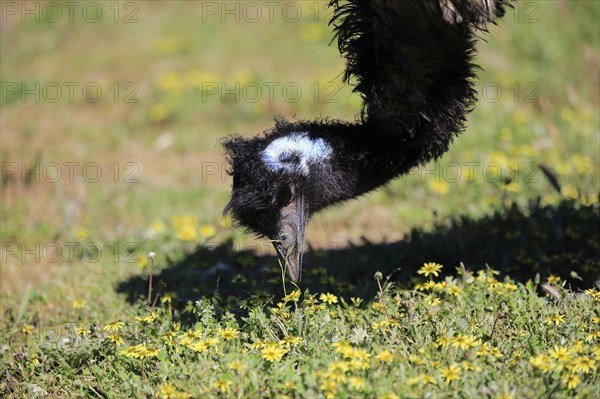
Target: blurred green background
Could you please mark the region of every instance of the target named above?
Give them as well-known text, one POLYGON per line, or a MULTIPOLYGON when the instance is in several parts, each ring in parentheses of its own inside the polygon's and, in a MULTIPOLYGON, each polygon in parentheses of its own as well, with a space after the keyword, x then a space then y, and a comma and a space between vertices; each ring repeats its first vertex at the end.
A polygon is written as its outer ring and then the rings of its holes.
MULTIPOLYGON (((135 266, 105 255, 122 252, 143 265, 145 252, 156 251, 162 259, 177 258, 200 242, 220 243, 230 239, 243 246, 255 239, 231 228, 220 216, 231 189, 218 139, 234 133, 253 135, 271 127, 278 114, 292 120, 328 117, 353 120, 360 109, 360 98, 339 80, 345 64, 331 40, 326 2, 221 2, 181 1, 125 2, 77 2, 71 11, 59 3, 2 2, 1 34, 2 234, 2 243, 17 243, 18 249, 4 247, 1 288, 4 298, 2 315, 7 315, 26 285, 45 289, 45 300, 60 308, 62 302, 103 291, 112 284, 140 271, 135 266), (29 247, 74 241, 99 243, 106 250, 99 263, 68 261, 64 252, 57 262, 47 262, 53 254, 42 254, 40 261, 24 254, 29 247)), ((310 222, 307 239, 316 247, 332 242, 341 248, 364 237, 373 242, 401 240, 414 227, 427 228, 463 215, 473 219, 539 198, 543 206, 571 198, 579 206, 591 206, 599 201, 599 2, 593 1, 521 1, 479 44, 478 63, 483 67, 477 85, 479 101, 466 130, 444 157, 368 196, 321 213, 310 222), (538 165, 545 165, 560 183, 562 194, 553 187, 538 165)))

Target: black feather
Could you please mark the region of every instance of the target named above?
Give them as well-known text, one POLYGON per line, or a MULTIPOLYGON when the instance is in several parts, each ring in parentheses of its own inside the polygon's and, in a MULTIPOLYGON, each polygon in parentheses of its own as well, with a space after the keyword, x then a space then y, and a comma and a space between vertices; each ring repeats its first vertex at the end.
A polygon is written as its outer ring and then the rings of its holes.
POLYGON ((272 237, 277 233, 281 207, 276 199, 290 185, 301 188, 311 214, 325 207, 370 191, 414 167, 442 155, 456 136, 462 132, 468 112, 473 108, 476 98, 473 82, 477 66, 472 62, 477 35, 504 13, 511 0, 349 0, 342 2, 332 0, 330 4, 334 11, 331 22, 340 53, 347 59, 344 81, 354 85, 354 91, 361 94, 364 103, 361 116, 357 122, 346 122, 327 119, 291 123, 278 118, 274 128, 254 138, 232 137, 224 142, 233 181, 232 197, 226 208, 240 224, 256 234, 272 237), (304 132, 311 140, 322 139, 332 147, 332 158, 311 166, 309 175, 304 176, 268 169, 261 159, 261 152, 274 140, 296 132, 304 132))
POLYGON ((424 163, 443 154, 455 136, 463 130, 466 114, 471 110, 476 99, 473 83, 475 66, 472 61, 477 30, 485 29, 485 23, 503 15, 509 0, 495 0, 493 7, 487 7, 488 0, 350 0, 339 6, 339 0, 334 0, 330 3, 335 9, 331 23, 334 27, 340 52, 348 60, 344 80, 355 83, 354 91, 361 93, 363 100, 363 123, 369 125, 368 134, 389 145, 405 155, 407 167, 412 167, 416 163, 424 163), (447 21, 448 15, 452 15, 453 22, 447 21), (488 8, 494 9, 490 15, 488 8))

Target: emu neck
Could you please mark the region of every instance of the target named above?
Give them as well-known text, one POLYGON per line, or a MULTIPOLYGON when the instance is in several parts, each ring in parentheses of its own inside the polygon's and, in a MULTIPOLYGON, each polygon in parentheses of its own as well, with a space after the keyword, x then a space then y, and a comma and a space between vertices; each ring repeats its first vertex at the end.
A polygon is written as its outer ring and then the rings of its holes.
POLYGON ((335 129, 326 136, 322 136, 333 149, 333 156, 330 165, 331 169, 316 179, 316 187, 324 197, 317 209, 364 194, 378 188, 402 174, 407 173, 410 169, 423 161, 423 154, 427 151, 423 148, 422 141, 413 139, 408 142, 403 135, 381 137, 368 125, 348 125, 340 129, 335 129))

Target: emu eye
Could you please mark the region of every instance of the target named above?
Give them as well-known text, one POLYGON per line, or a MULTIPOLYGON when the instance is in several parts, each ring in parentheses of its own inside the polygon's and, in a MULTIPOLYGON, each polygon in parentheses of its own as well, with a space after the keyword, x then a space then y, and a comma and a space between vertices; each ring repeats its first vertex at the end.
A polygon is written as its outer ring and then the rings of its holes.
POLYGON ((291 188, 287 185, 282 185, 279 189, 276 195, 275 199, 277 203, 278 204, 282 206, 288 205, 291 202, 292 198, 292 193, 291 188))

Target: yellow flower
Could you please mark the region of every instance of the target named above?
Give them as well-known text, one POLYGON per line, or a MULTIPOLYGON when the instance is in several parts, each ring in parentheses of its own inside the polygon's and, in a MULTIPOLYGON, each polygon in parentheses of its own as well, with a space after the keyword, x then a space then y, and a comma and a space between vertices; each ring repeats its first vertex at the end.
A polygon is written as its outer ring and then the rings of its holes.
POLYGON ((165 293, 161 298, 161 303, 171 303, 173 298, 173 294, 169 293, 165 293))
POLYGON ((460 295, 461 291, 461 290, 459 287, 455 286, 449 286, 446 290, 446 291, 449 295, 458 296, 460 295))
POLYGON ((205 339, 204 340, 189 344, 189 348, 196 352, 201 353, 205 351, 205 350, 209 348, 209 346, 205 339))
POLYGON ((86 301, 84 300, 76 299, 72 301, 72 307, 75 309, 82 309, 85 307, 86 303, 86 301))
POLYGON ((366 350, 362 349, 353 349, 351 353, 349 353, 347 357, 353 359, 361 360, 364 361, 368 360, 371 356, 366 350))
POLYGON ((169 399, 173 397, 176 392, 176 390, 173 385, 169 383, 164 383, 166 384, 161 385, 157 391, 156 396, 160 398, 169 399))
POLYGON ((294 336, 289 336, 280 341, 286 346, 296 346, 302 343, 302 339, 300 337, 294 336))
POLYGON ((150 229, 153 233, 160 233, 164 232, 165 228, 165 224, 161 221, 155 221, 151 224, 150 229))
POLYGON ((74 234, 77 240, 82 241, 89 237, 89 233, 87 229, 83 228, 76 228, 74 234))
POLYGON ((375 330, 387 331, 388 324, 386 320, 379 322, 372 322, 372 328, 375 330))
POLYGON ((145 323, 150 323, 154 321, 158 316, 155 312, 151 312, 149 315, 145 316, 135 316, 136 320, 141 321, 145 323))
POLYGON ((117 334, 115 333, 113 334, 111 334, 106 337, 108 340, 118 345, 120 345, 124 343, 123 339, 117 334))
POLYGON ((243 372, 247 367, 246 365, 238 360, 236 360, 234 361, 229 363, 228 366, 229 369, 234 370, 239 372, 243 372))
POLYGON ((29 362, 34 365, 39 365, 40 363, 39 359, 37 355, 38 354, 31 354, 30 357, 29 362))
POLYGON ((553 325, 557 326, 564 323, 565 323, 565 319, 564 315, 555 315, 545 319, 545 323, 549 325, 555 324, 553 325))
POLYGON ((89 335, 92 332, 87 328, 81 327, 77 327, 76 330, 77 334, 83 336, 89 335))
POLYGON ((177 238, 183 241, 196 241, 198 237, 197 233, 194 227, 190 225, 183 225, 176 230, 176 234, 177 238))
POLYGON ((390 352, 387 350, 383 350, 383 351, 376 355, 375 358, 380 361, 386 363, 390 362, 394 359, 394 355, 390 352))
POLYGON ((366 382, 364 378, 352 376, 348 378, 348 386, 353 390, 361 390, 365 387, 366 383, 366 382))
POLYGON ((437 181, 435 180, 429 180, 427 183, 428 187, 435 193, 440 195, 444 195, 448 193, 449 191, 449 185, 446 181, 442 180, 437 181))
POLYGON ((573 360, 572 367, 572 371, 579 373, 587 373, 592 370, 596 370, 596 361, 587 356, 578 357, 573 360))
POLYGON ((586 342, 590 342, 600 338, 600 330, 594 332, 592 332, 586 335, 585 340, 586 342))
POLYGON ((468 361, 463 361, 461 364, 462 369, 466 371, 470 371, 474 370, 474 366, 472 362, 468 361))
POLYGON ((504 127, 500 129, 500 136, 501 140, 505 141, 509 141, 512 139, 513 135, 512 129, 509 127, 504 127))
POLYGON ((195 217, 191 215, 185 215, 181 216, 174 216, 171 220, 172 224, 175 229, 175 231, 177 238, 183 241, 194 241, 198 239, 197 225, 197 221, 195 217))
POLYGON ((431 296, 427 296, 426 298, 425 296, 425 302, 429 305, 433 307, 440 305, 442 301, 440 298, 435 297, 431 296))
MULTIPOLYGON (((203 90, 203 85, 207 83, 215 83, 222 79, 216 72, 203 70, 198 68, 188 70, 185 74, 185 78, 188 84, 193 87, 203 90)), ((242 82, 239 84, 243 86, 242 82)))
POLYGON ((200 237, 204 239, 207 238, 214 236, 216 232, 214 226, 206 224, 200 226, 199 231, 200 237))
POLYGON ((148 258, 146 255, 142 255, 138 257, 138 266, 141 268, 139 269, 144 269, 148 264, 148 258))
POLYGON ((173 339, 176 335, 177 334, 173 331, 165 331, 161 336, 165 342, 168 346, 173 346, 173 339))
POLYGON ((178 341, 184 346, 189 346, 193 343, 195 339, 199 338, 203 335, 200 331, 192 330, 191 329, 184 333, 180 333, 178 337, 178 341))
POLYGON ((285 303, 281 302, 279 302, 276 307, 271 308, 271 310, 274 314, 279 316, 282 318, 286 319, 290 317, 290 314, 285 306, 285 303))
POLYGON ((363 299, 362 299, 358 297, 351 297, 350 299, 353 305, 357 307, 363 302, 363 299))
POLYGON ((334 295, 330 293, 326 293, 328 294, 321 294, 319 298, 321 301, 329 304, 333 304, 338 302, 338 298, 334 295))
POLYGON ((173 71, 168 71, 163 73, 158 77, 157 81, 157 85, 159 89, 165 92, 174 92, 182 90, 184 88, 184 84, 183 80, 177 72, 173 71))
POLYGON ((502 286, 507 292, 514 292, 518 289, 517 285, 510 283, 503 283, 502 286))
POLYGON ((232 227, 233 223, 232 216, 228 213, 219 219, 219 222, 218 222, 221 227, 228 228, 232 227))
POLYGON ((529 358, 529 363, 534 367, 539 369, 543 372, 548 372, 552 370, 553 366, 551 362, 551 360, 549 356, 542 354, 529 358))
POLYGON ((556 284, 560 282, 560 277, 552 275, 550 275, 547 280, 549 284, 556 284))
POLYGON ((150 357, 158 355, 158 350, 154 348, 150 348, 140 344, 140 345, 131 346, 119 352, 119 354, 132 358, 136 358, 140 359, 146 357, 150 357))
POLYGON ((571 354, 578 354, 584 351, 584 348, 582 342, 578 340, 574 340, 571 348, 570 351, 571 354))
POLYGON ((105 331, 117 331, 121 330, 124 324, 123 322, 119 321, 115 321, 104 326, 103 329, 105 331))
POLYGON ((266 344, 260 339, 258 339, 251 345, 253 349, 259 349, 263 348, 266 344))
POLYGON ((284 296, 285 297, 281 300, 284 302, 288 302, 290 301, 294 302, 298 302, 300 298, 301 293, 299 290, 295 290, 284 296))
POLYGON ((408 360, 411 364, 418 365, 424 364, 423 363, 423 359, 417 355, 411 354, 410 356, 409 354, 408 360))
POLYGON ((422 291, 425 290, 425 283, 417 283, 414 288, 414 289, 418 291, 422 291))
POLYGON ((502 356, 502 354, 498 348, 494 347, 490 347, 488 351, 489 354, 497 358, 503 357, 502 356))
POLYGON ((334 381, 329 379, 326 379, 322 384, 321 382, 320 388, 325 394, 326 398, 331 399, 335 398, 336 394, 337 386, 337 382, 334 381))
POLYGON ((342 383, 346 381, 346 376, 342 370, 336 368, 327 371, 326 378, 333 381, 338 382, 342 382, 342 383))
POLYGON ((185 392, 179 391, 170 383, 165 383, 158 387, 155 396, 161 399, 179 399, 190 398, 185 392))
POLYGON ((600 291, 598 291, 594 288, 590 288, 592 289, 586 289, 584 292, 589 295, 593 297, 595 297, 600 296, 600 291))
POLYGON ((349 344, 345 342, 341 341, 336 342, 332 343, 332 345, 337 353, 341 353, 346 357, 354 351, 353 347, 349 344))
POLYGON ((230 392, 230 387, 233 383, 234 382, 225 379, 221 379, 213 383, 213 387, 219 391, 219 392, 224 394, 230 392))
POLYGON ((159 350, 155 348, 143 347, 139 348, 139 352, 141 357, 148 357, 155 356, 158 354, 159 350))
POLYGON ((510 183, 505 184, 504 188, 506 191, 513 192, 518 192, 521 190, 521 186, 516 182, 514 181, 508 182, 510 183))
POLYGON ((578 190, 574 187, 570 185, 566 185, 561 188, 562 193, 565 197, 573 199, 577 199, 579 198, 579 194, 578 190))
POLYGON ((464 349, 466 349, 480 345, 481 343, 476 337, 463 335, 459 335, 455 337, 450 339, 449 340, 450 345, 464 349))
POLYGON ((415 385, 419 383, 424 384, 436 384, 436 381, 434 377, 428 374, 419 374, 418 376, 408 379, 407 382, 410 386, 415 385))
POLYGON ((21 328, 21 332, 27 335, 31 335, 33 333, 34 329, 34 328, 32 325, 28 324, 23 324, 21 328))
POLYGON ((348 361, 348 366, 349 370, 365 370, 369 368, 369 364, 367 361, 359 359, 352 359, 348 361))
POLYGON ((344 373, 348 371, 349 369, 349 365, 347 361, 339 361, 330 364, 327 369, 327 372, 331 374, 332 373, 344 373))
POLYGON ((219 334, 223 339, 227 340, 231 340, 235 338, 239 335, 239 331, 236 329, 230 328, 226 328, 220 331, 219 330, 219 334))
POLYGON ((418 274, 422 274, 425 276, 433 275, 437 277, 439 275, 439 271, 444 267, 441 265, 433 262, 429 262, 424 264, 422 268, 420 268, 417 272, 418 274))
POLYGON ((453 365, 450 366, 441 370, 441 375, 444 380, 448 383, 449 383, 454 380, 458 380, 460 375, 460 371, 461 371, 460 367, 453 365))
POLYGON ((270 362, 280 361, 287 352, 287 350, 275 344, 267 344, 261 351, 261 357, 266 360, 270 362))
POLYGON ((387 393, 378 397, 378 399, 398 399, 398 396, 393 393, 387 393))
POLYGON ((580 379, 577 375, 573 374, 566 374, 562 379, 562 384, 567 386, 568 389, 573 389, 577 387, 580 381, 580 379))
POLYGON ((563 346, 559 346, 555 345, 548 353, 548 356, 549 354, 551 358, 558 360, 560 362, 565 362, 569 360, 570 354, 569 349, 563 346))
POLYGON ((583 175, 587 175, 593 172, 594 168, 594 162, 588 157, 580 154, 576 154, 571 158, 571 162, 576 172, 577 173, 583 175))
POLYGON ((148 112, 148 116, 151 121, 155 122, 159 122, 167 118, 171 110, 169 106, 163 102, 159 102, 159 103, 152 105, 148 112))
POLYGON ((513 113, 513 121, 518 125, 522 125, 526 123, 527 123, 528 119, 529 119, 527 113, 521 110, 520 110, 513 113))

